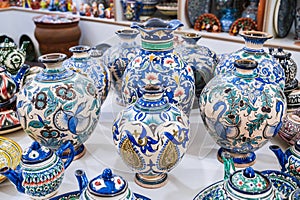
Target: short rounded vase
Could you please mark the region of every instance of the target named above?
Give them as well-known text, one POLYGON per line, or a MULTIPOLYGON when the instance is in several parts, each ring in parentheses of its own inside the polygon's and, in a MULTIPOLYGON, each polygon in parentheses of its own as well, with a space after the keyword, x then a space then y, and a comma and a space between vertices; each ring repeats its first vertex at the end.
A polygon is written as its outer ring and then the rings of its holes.
POLYGON ((257 65, 256 61, 243 59, 235 61, 235 71, 232 75, 228 76, 219 75, 214 77, 204 88, 200 96, 199 102, 200 108, 200 113, 206 128, 217 144, 221 146, 218 152, 218 158, 221 162, 221 156, 222 152, 229 152, 233 158, 234 164, 240 167, 249 166, 255 163, 256 156, 254 152, 268 142, 268 140, 277 134, 282 124, 282 119, 286 110, 285 96, 280 88, 276 83, 267 83, 261 79, 256 70, 257 65))
POLYGON ((141 24, 136 22, 132 23, 131 28, 135 28, 140 31, 141 35, 142 48, 138 55, 130 62, 125 70, 122 80, 122 89, 125 103, 128 104, 134 103, 141 95, 138 89, 148 84, 154 84, 164 86, 169 102, 177 106, 184 111, 187 116, 189 116, 193 104, 195 93, 195 87, 193 71, 191 67, 174 51, 174 31, 184 25, 178 20, 165 21, 157 18, 152 18, 143 24, 141 24))
POLYGON ((108 94, 110 85, 110 73, 107 67, 103 65, 99 65, 99 63, 94 59, 90 56, 89 51, 92 49, 88 46, 82 45, 77 45, 79 46, 74 46, 69 49, 69 50, 72 54, 72 56, 68 59, 63 62, 63 66, 72 70, 80 73, 91 78, 93 80, 98 92, 98 96, 101 100, 102 104, 104 102, 108 94))
POLYGON ((62 182, 64 177, 65 171, 70 164, 73 160, 74 156, 74 150, 73 146, 70 141, 65 143, 55 152, 48 148, 40 145, 38 142, 34 141, 23 153, 22 155, 20 164, 16 170, 14 170, 6 166, 0 169, 0 173, 6 176, 15 186, 18 191, 27 195, 33 199, 48 199, 52 196, 56 194, 62 182), (62 160, 62 156, 64 151, 68 150, 69 153, 65 161, 62 160))
POLYGON ((256 73, 268 83, 275 82, 284 90, 285 84, 285 73, 283 67, 276 61, 274 57, 267 53, 263 48, 264 43, 268 40, 272 38, 272 35, 268 34, 264 32, 254 31, 242 31, 240 34, 245 41, 245 47, 232 53, 225 57, 226 59, 221 60, 216 67, 215 72, 216 75, 221 74, 233 73, 236 69, 234 64, 235 60, 244 59, 255 60, 259 64, 255 70, 256 73))
POLYGON ((27 82, 18 94, 17 103, 17 109, 22 127, 27 134, 42 145, 52 149, 58 149, 65 141, 71 141, 75 149, 75 158, 79 158, 84 154, 85 150, 83 143, 88 139, 95 129, 99 119, 101 103, 95 86, 93 80, 79 73, 77 73, 62 66, 62 62, 68 57, 64 54, 58 53, 53 53, 40 56, 39 61, 43 63, 46 67, 31 80, 27 82))
POLYGON ((300 109, 296 109, 296 110, 292 112, 288 112, 284 117, 283 120, 283 124, 278 133, 278 134, 280 137, 281 138, 290 145, 294 145, 299 139, 300 141, 300 109))
POLYGON ((112 84, 114 88, 116 95, 116 102, 124 107, 125 104, 122 95, 122 79, 124 72, 128 65, 135 57, 139 53, 140 49, 140 45, 138 45, 136 41, 139 31, 134 29, 122 29, 115 32, 120 41, 117 45, 113 46, 106 51, 103 56, 103 61, 110 71, 112 76, 112 84))
POLYGON ((137 100, 134 104, 130 105, 124 110, 119 113, 113 124, 113 140, 119 154, 126 165, 136 173, 135 180, 138 185, 148 188, 157 188, 166 184, 167 177, 167 173, 175 167, 180 162, 186 151, 189 143, 190 124, 187 116, 177 107, 169 103, 163 95, 163 91, 161 87, 153 85, 147 85, 143 90, 143 96, 137 100))

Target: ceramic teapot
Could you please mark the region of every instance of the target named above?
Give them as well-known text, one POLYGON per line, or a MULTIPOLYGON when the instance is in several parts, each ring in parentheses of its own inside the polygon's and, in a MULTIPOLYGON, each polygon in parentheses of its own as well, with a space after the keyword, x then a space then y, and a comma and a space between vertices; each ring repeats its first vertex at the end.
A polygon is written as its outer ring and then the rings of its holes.
POLYGON ((275 145, 272 145, 268 148, 274 152, 278 160, 281 167, 281 170, 282 172, 286 172, 294 176, 298 179, 300 179, 300 140, 298 140, 294 145, 290 147, 284 152, 282 150, 279 146, 275 145))
POLYGON ((243 169, 239 170, 235 170, 234 164, 232 158, 225 152, 222 157, 224 163, 224 167, 225 171, 224 180, 211 185, 200 192, 193 200, 221 199, 240 200, 258 200, 256 199, 265 200, 278 200, 282 199, 278 190, 274 187, 272 187, 272 183, 266 176, 250 167, 243 169))
POLYGON ((88 180, 86 175, 84 171, 82 170, 76 170, 75 173, 79 186, 81 195, 80 196, 80 200, 106 200, 111 199, 116 200, 114 199, 123 200, 134 200, 135 198, 133 193, 128 186, 128 184, 126 180, 125 180, 120 176, 113 174, 111 169, 107 168, 103 170, 102 174, 101 174, 89 181, 88 180))
POLYGON ((19 192, 27 194, 30 197, 34 199, 48 199, 56 193, 63 180, 65 170, 70 164, 73 160, 74 156, 74 149, 72 143, 69 141, 63 144, 60 149, 55 152, 48 148, 40 145, 38 142, 34 141, 23 153, 21 158, 21 162, 16 170, 6 167, 0 168, 0 173, 8 178, 16 187, 19 192), (69 152, 68 157, 64 163, 61 158, 64 151, 68 150, 69 152))
POLYGON ((20 49, 18 49, 16 44, 13 42, 11 42, 6 38, 3 43, 0 43, 0 64, 5 65, 7 69, 8 72, 14 75, 19 71, 20 67, 24 64, 26 56, 26 49, 29 43, 29 41, 24 41, 22 44, 20 49))

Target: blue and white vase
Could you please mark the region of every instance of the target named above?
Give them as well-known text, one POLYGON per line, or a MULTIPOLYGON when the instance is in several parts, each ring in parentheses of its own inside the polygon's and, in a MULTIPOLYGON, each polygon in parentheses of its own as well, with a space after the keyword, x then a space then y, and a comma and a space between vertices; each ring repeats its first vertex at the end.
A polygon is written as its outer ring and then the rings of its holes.
POLYGON ((39 61, 46 65, 46 68, 25 84, 18 94, 17 101, 17 109, 22 127, 27 134, 42 145, 55 150, 59 148, 65 141, 71 141, 76 152, 76 158, 80 157, 85 153, 83 143, 88 139, 95 129, 99 119, 101 102, 98 96, 97 90, 92 79, 81 74, 68 69, 62 66, 62 62, 67 58, 65 54, 57 53, 53 53, 40 56, 39 61))
POLYGON ((222 31, 227 32, 229 32, 231 26, 236 19, 235 14, 237 12, 236 9, 235 9, 228 8, 223 10, 223 14, 220 20, 221 24, 222 31))
POLYGON ((234 64, 236 69, 232 75, 228 76, 219 75, 214 77, 204 88, 200 96, 199 105, 200 103, 200 112, 205 126, 209 133, 220 147, 218 154, 219 161, 221 159, 221 155, 224 151, 230 153, 233 158, 235 165, 240 167, 252 165, 255 161, 256 156, 254 152, 268 142, 268 141, 277 134, 282 125, 282 121, 286 110, 286 100, 282 89, 274 82, 268 83, 261 78, 256 70, 257 66, 257 62, 250 60, 237 60, 234 64))
POLYGON ((245 45, 242 49, 238 50, 223 58, 218 64, 215 69, 215 75, 222 74, 233 73, 236 69, 234 64, 235 60, 244 59, 248 59, 256 61, 258 64, 257 69, 256 67, 255 72, 259 74, 259 76, 269 83, 277 83, 284 91, 285 83, 285 73, 283 67, 276 61, 274 57, 267 53, 263 48, 264 42, 273 37, 271 35, 264 32, 254 31, 242 31, 240 34, 245 41, 245 45))
POLYGON ((100 63, 96 61, 98 60, 92 58, 88 52, 92 49, 88 46, 80 45, 76 46, 72 46, 69 50, 73 55, 68 59, 63 62, 63 66, 72 70, 80 73, 91 78, 93 80, 96 87, 99 95, 98 96, 101 100, 102 104, 104 102, 108 94, 110 86, 110 73, 108 69, 105 65, 100 65, 100 63))
POLYGON ((141 34, 142 46, 141 50, 137 56, 129 63, 124 73, 122 80, 122 88, 124 99, 126 104, 134 103, 142 94, 137 89, 149 84, 157 84, 163 86, 167 95, 169 102, 176 105, 183 110, 185 114, 189 116, 195 96, 195 87, 193 71, 191 67, 179 56, 174 51, 174 30, 184 25, 178 20, 165 21, 156 18, 152 18, 143 24, 135 23, 137 22, 132 23, 131 28, 135 28, 139 30, 141 34))
POLYGON ((134 103, 119 113, 113 124, 113 140, 119 154, 126 165, 136 173, 135 179, 136 183, 143 187, 150 188, 157 188, 166 184, 167 177, 167 173, 175 167, 180 162, 186 151, 189 143, 190 125, 188 117, 177 107, 169 103, 163 95, 163 91, 161 87, 153 85, 147 85, 143 90, 143 96, 134 103))
POLYGON ((103 61, 104 65, 108 67, 112 76, 112 82, 116 95, 116 99, 117 103, 124 106, 125 104, 122 95, 122 79, 124 72, 128 65, 135 57, 139 53, 140 49, 140 45, 136 41, 138 34, 139 36, 139 31, 132 29, 122 29, 115 32, 120 41, 117 45, 113 46, 106 51, 103 56, 103 61))

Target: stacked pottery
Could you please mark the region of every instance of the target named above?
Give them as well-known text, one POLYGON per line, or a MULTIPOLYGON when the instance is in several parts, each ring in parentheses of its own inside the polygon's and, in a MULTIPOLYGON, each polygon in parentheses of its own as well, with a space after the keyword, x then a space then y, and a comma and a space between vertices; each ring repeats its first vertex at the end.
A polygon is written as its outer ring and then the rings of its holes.
POLYGON ((194 74, 195 84, 195 94, 197 98, 199 98, 202 90, 207 83, 213 78, 214 74, 214 70, 218 62, 218 59, 216 53, 212 51, 208 48, 204 46, 197 44, 201 37, 201 35, 196 33, 185 33, 181 36, 184 41, 184 45, 180 45, 175 48, 175 51, 177 51, 185 61, 189 64, 192 69, 194 74))
POLYGON ((298 109, 292 112, 288 112, 284 118, 283 119, 283 124, 279 131, 278 135, 286 142, 290 145, 294 145, 299 139, 300 141, 300 110, 298 109))
POLYGON ((78 72, 92 79, 93 80, 98 92, 98 96, 103 104, 108 94, 110 85, 110 73, 107 67, 103 65, 101 65, 94 59, 90 56, 89 51, 92 49, 88 46, 80 45, 78 46, 74 46, 69 49, 69 50, 72 54, 72 56, 68 59, 63 62, 63 66, 72 70, 76 72, 78 72))
POLYGON ((219 63, 216 67, 215 72, 216 75, 221 74, 233 73, 236 69, 234 64, 235 60, 242 59, 247 59, 256 61, 259 64, 255 70, 255 74, 256 73, 268 83, 276 82, 284 91, 285 85, 285 73, 283 67, 277 62, 273 56, 264 51, 263 44, 269 39, 273 37, 265 32, 253 31, 243 31, 239 34, 245 39, 245 47, 237 51, 232 53, 228 56, 224 57, 219 63))
POLYGON ((153 85, 146 85, 142 92, 143 96, 134 103, 119 113, 113 124, 113 140, 119 154, 126 165, 136 173, 135 180, 138 185, 148 188, 157 188, 166 184, 167 177, 167 173, 175 167, 181 160, 187 149, 189 141, 190 125, 188 117, 177 107, 169 103, 163 95, 163 91, 161 87, 153 85))
POLYGON ((44 55, 39 57, 39 61, 43 63, 46 67, 31 80, 25 84, 18 94, 17 103, 17 109, 19 116, 20 122, 25 132, 32 138, 37 141, 42 145, 55 150, 59 148, 65 141, 71 141, 75 149, 76 159, 84 154, 85 150, 83 143, 88 139, 95 129, 99 119, 101 102, 94 84, 93 80, 79 73, 77 73, 62 66, 62 62, 68 57, 64 54, 58 53, 53 53, 44 55))
POLYGON ((140 50, 140 45, 137 44, 136 39, 139 33, 137 30, 133 29, 123 29, 115 32, 115 33, 121 41, 117 44, 118 45, 113 46, 106 51, 103 56, 103 61, 104 65, 106 65, 111 73, 112 77, 112 82, 116 95, 116 99, 117 103, 121 105, 125 105, 122 95, 122 78, 125 70, 127 66, 139 52, 140 50))
POLYGON ((286 110, 286 106, 285 97, 281 88, 274 82, 268 82, 261 78, 257 69, 258 65, 256 61, 242 59, 234 62, 235 71, 230 75, 225 76, 221 74, 213 78, 204 88, 200 96, 199 104, 200 106, 200 113, 206 128, 217 144, 221 146, 218 152, 218 157, 220 161, 222 152, 226 152, 230 153, 236 166, 247 166, 252 165, 255 161, 256 156, 254 151, 262 147, 270 139, 277 134, 282 124, 282 119, 286 110))
POLYGON ((160 19, 153 18, 142 24, 136 22, 132 23, 131 28, 135 28, 139 30, 141 34, 142 48, 138 55, 128 64, 122 79, 122 88, 124 99, 126 104, 134 103, 141 95, 137 89, 149 84, 156 84, 165 87, 169 103, 175 104, 186 113, 185 114, 189 116, 192 106, 194 100, 195 92, 194 77, 192 68, 179 56, 174 51, 174 30, 184 25, 178 20, 164 21, 160 19))

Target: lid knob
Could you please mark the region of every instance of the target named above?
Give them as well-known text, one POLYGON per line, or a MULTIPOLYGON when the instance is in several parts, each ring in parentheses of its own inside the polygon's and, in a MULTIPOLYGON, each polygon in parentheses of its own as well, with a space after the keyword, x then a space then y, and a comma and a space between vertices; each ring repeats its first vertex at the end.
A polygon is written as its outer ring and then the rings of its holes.
POLYGON ((111 169, 107 168, 103 170, 102 176, 104 180, 110 180, 113 176, 112 177, 112 173, 111 169))
POLYGON ((255 172, 252 167, 246 167, 248 168, 244 169, 243 174, 245 177, 249 178, 253 178, 255 176, 255 172))

